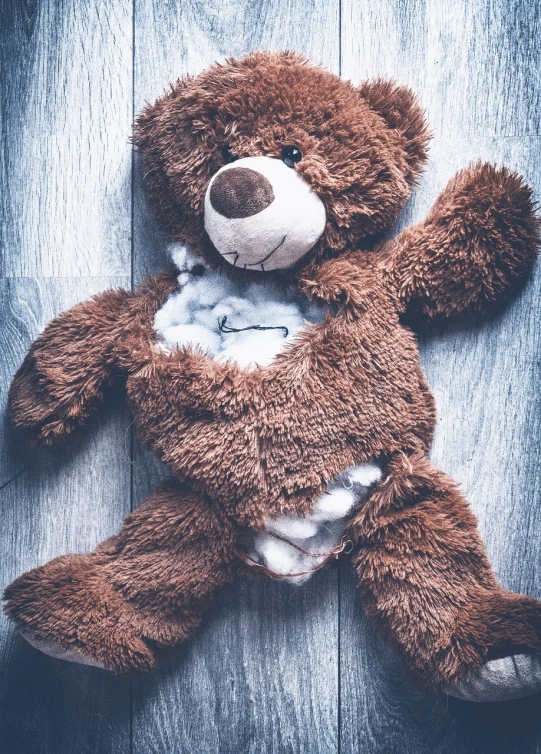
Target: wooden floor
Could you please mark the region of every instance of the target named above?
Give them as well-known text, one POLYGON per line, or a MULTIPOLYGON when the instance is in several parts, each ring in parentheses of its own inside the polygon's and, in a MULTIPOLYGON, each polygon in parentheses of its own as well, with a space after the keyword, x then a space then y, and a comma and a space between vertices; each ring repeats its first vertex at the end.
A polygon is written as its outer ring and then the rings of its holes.
MULTIPOLYGON (((373 75, 390 75, 418 91, 435 132, 429 168, 401 219, 401 226, 423 216, 453 171, 477 158, 508 164, 524 173, 541 198, 541 21, 540 0, 334 0, 4 0, 0 4, 0 189, 2 366, 0 388, 4 402, 9 381, 32 340, 55 313, 108 286, 129 285, 165 264, 164 246, 142 202, 140 169, 128 142, 133 115, 178 75, 201 70, 214 60, 253 49, 293 48, 354 82, 373 75)), ((236 584, 222 594, 200 633, 155 674, 134 680, 116 679, 103 671, 54 661, 29 647, 2 618, 0 629, 0 754, 304 753, 309 754, 504 754, 541 752, 541 703, 538 699, 493 706, 474 706, 416 691, 365 618, 346 563, 321 573, 303 589, 268 582, 236 584)), ((541 597, 541 479, 540 458, 541 276, 537 274, 522 294, 502 315, 464 328, 447 327, 422 338, 423 361, 437 401, 440 422, 432 457, 462 484, 473 505, 500 581, 507 587, 541 597)), ((2 587, 23 571, 64 552, 89 550, 119 527, 122 518, 150 492, 163 472, 133 437, 126 407, 110 404, 100 422, 60 449, 29 452, 1 425, 0 578, 2 587)))

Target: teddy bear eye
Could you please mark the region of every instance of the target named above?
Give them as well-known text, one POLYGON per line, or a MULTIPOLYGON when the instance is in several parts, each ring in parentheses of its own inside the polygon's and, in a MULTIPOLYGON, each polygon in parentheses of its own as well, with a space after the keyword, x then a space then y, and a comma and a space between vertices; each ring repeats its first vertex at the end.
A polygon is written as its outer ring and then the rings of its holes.
POLYGON ((293 168, 296 163, 302 159, 302 155, 299 149, 293 146, 285 146, 282 151, 282 160, 288 167, 293 168))
POLYGON ((236 155, 234 155, 229 146, 225 145, 222 149, 221 151, 222 157, 226 163, 231 163, 238 159, 236 155))

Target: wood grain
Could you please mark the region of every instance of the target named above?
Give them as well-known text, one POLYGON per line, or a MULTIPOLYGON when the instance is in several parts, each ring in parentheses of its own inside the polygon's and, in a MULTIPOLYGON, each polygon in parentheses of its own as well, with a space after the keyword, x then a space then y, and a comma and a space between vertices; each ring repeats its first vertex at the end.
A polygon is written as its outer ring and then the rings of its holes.
MULTIPOLYGON (((126 410, 114 406, 118 401, 110 401, 100 420, 61 447, 29 451, 5 430, 1 449, 4 462, 4 474, 0 496, 0 569, 2 589, 19 574, 64 553, 87 551, 118 530, 122 517, 129 511, 130 495, 129 449, 124 444, 129 422, 126 410)), ((75 752, 98 751, 105 754, 129 751, 130 698, 128 682, 90 668, 54 660, 36 651, 14 633, 13 627, 2 614, 0 618, 0 753, 5 754, 71 754, 75 752)), ((4 415, 8 383, 32 341, 51 318, 62 310, 111 285, 129 285, 129 278, 81 279, 7 279, 1 283, 0 313, 5 338, 1 364, 1 407, 4 415)))
MULTIPOLYGON (((0 175, 0 241, 2 250, 0 315, 3 335, 0 368, 2 427, 0 450, 2 454, 0 553, 1 590, 20 573, 63 553, 89 550, 119 527, 121 519, 130 510, 130 462, 127 412, 113 400, 99 422, 57 449, 28 451, 6 430, 5 409, 7 386, 31 342, 55 314, 96 292, 113 285, 131 285, 131 192, 129 132, 132 107, 132 6, 130 1, 104 4, 73 0, 2 2, 0 29, 1 78, 0 105, 1 170, 0 175)), ((5 754, 70 754, 74 752, 127 753, 130 749, 130 683, 92 669, 52 660, 26 645, 2 616, 0 620, 0 753, 5 754)))
MULTIPOLYGON (((55 313, 111 285, 127 285, 167 265, 165 245, 146 208, 138 162, 133 175, 129 139, 131 116, 181 74, 198 72, 217 59, 255 49, 292 48, 355 81, 384 74, 412 86, 420 95, 436 134, 427 171, 396 229, 422 218, 455 170, 478 158, 509 165, 524 173, 540 199, 540 4, 526 0, 383 0, 377 4, 346 0, 243 0, 163 2, 159 0, 0 0, 0 249, 0 314, 4 336, 0 371, 0 403, 3 410, 9 382, 31 341, 55 313)), ((319 574, 303 589, 259 579, 232 585, 220 595, 199 633, 154 674, 134 681, 116 679, 101 671, 51 660, 29 647, 0 618, 0 754, 242 753, 521 754, 541 754, 538 699, 494 706, 470 705, 416 691, 365 616, 346 563, 319 574)), ((449 326, 422 335, 422 359, 437 400, 439 423, 431 457, 461 483, 473 506, 500 580, 508 587, 541 597, 540 461, 537 449, 541 419, 539 390, 541 278, 538 272, 510 307, 486 321, 472 321, 468 328, 449 326)), ((87 551, 118 528, 122 517, 154 488, 167 471, 132 438, 127 410, 113 397, 97 422, 61 448, 28 452, 1 423, 0 526, 0 570, 2 586, 23 571, 67 551, 87 551)))
MULTIPOLYGON (((392 233, 423 217, 454 172, 477 159, 508 165, 522 173, 540 197, 541 185, 536 165, 540 154, 538 95, 539 13, 534 4, 498 2, 449 3, 430 0, 411 3, 390 0, 375 7, 344 0, 342 15, 342 72, 355 81, 383 74, 413 87, 419 94, 435 132, 427 172, 392 233)), ((495 317, 470 322, 468 327, 446 326, 421 335, 422 361, 438 407, 438 425, 431 458, 459 482, 473 506, 498 577, 506 587, 541 597, 541 543, 536 522, 541 514, 540 482, 541 470, 537 446, 541 425, 539 398, 541 280, 538 271, 518 298, 495 317)), ((394 753, 541 752, 541 725, 535 700, 491 706, 470 706, 445 697, 421 694, 411 687, 397 661, 365 619, 349 570, 342 568, 340 600, 341 754, 360 751, 394 753)))
POLYGON ((94 3, 89 0, 3 0, 0 27, 2 70, 0 137, 3 151, 0 178, 3 236, 0 243, 11 251, 3 256, 3 276, 88 276, 125 275, 130 269, 131 152, 129 138, 132 109, 132 9, 130 0, 115 0, 109 3, 94 3))
MULTIPOLYGON (((138 754, 178 751, 208 754, 231 752, 325 754, 338 751, 338 646, 337 571, 326 571, 302 590, 262 580, 235 584, 221 594, 202 628, 184 649, 155 675, 134 682, 133 750, 138 754)), ((168 82, 184 74, 198 72, 216 60, 253 49, 294 48, 338 72, 338 2, 273 1, 266 3, 235 0, 222 5, 193 1, 176 4, 136 0, 135 109, 162 93, 168 82)), ((135 173, 134 270, 136 279, 167 265, 165 247, 153 225, 140 192, 141 180, 135 173)), ((162 470, 136 447, 134 459, 134 500, 137 505, 154 486, 162 470)))
POLYGON ((355 81, 373 76, 388 76, 413 87, 421 96, 431 122, 439 134, 447 136, 464 135, 532 136, 540 133, 541 117, 541 67, 538 62, 541 51, 541 16, 538 2, 525 0, 385 0, 376 4, 347 0, 343 0, 341 61, 342 75, 355 81))

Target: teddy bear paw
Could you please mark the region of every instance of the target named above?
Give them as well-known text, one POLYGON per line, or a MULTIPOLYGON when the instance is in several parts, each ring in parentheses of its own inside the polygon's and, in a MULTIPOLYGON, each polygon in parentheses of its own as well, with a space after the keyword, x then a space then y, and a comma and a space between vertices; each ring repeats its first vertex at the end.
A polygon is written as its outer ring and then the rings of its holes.
POLYGON ((479 669, 470 673, 458 683, 448 686, 444 689, 445 693, 462 700, 473 702, 498 702, 521 698, 541 692, 541 656, 529 654, 516 654, 488 661, 479 669))
POLYGON ((100 668, 105 668, 104 663, 98 659, 74 649, 66 649, 50 638, 40 638, 30 631, 19 629, 20 635, 33 647, 41 652, 54 658, 100 668))

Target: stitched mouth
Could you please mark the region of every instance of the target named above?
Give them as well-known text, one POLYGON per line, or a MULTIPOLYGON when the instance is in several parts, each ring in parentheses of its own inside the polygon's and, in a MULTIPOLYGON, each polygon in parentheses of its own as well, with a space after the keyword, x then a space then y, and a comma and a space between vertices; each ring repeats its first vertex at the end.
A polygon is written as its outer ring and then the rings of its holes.
MULTIPOLYGON (((265 271, 264 264, 284 243, 287 237, 287 233, 282 239, 278 245, 262 259, 254 263, 248 263, 243 265, 243 268, 261 266, 262 271, 265 271)), ((240 254, 235 251, 231 252, 226 252, 222 254, 223 257, 234 256, 233 266, 236 267, 239 260, 240 254)))
POLYGON ((282 239, 278 245, 268 254, 263 258, 255 263, 251 263, 244 265, 244 268, 251 267, 261 266, 261 267, 264 272, 264 263, 269 260, 272 255, 283 245, 287 237, 287 233, 282 239))

